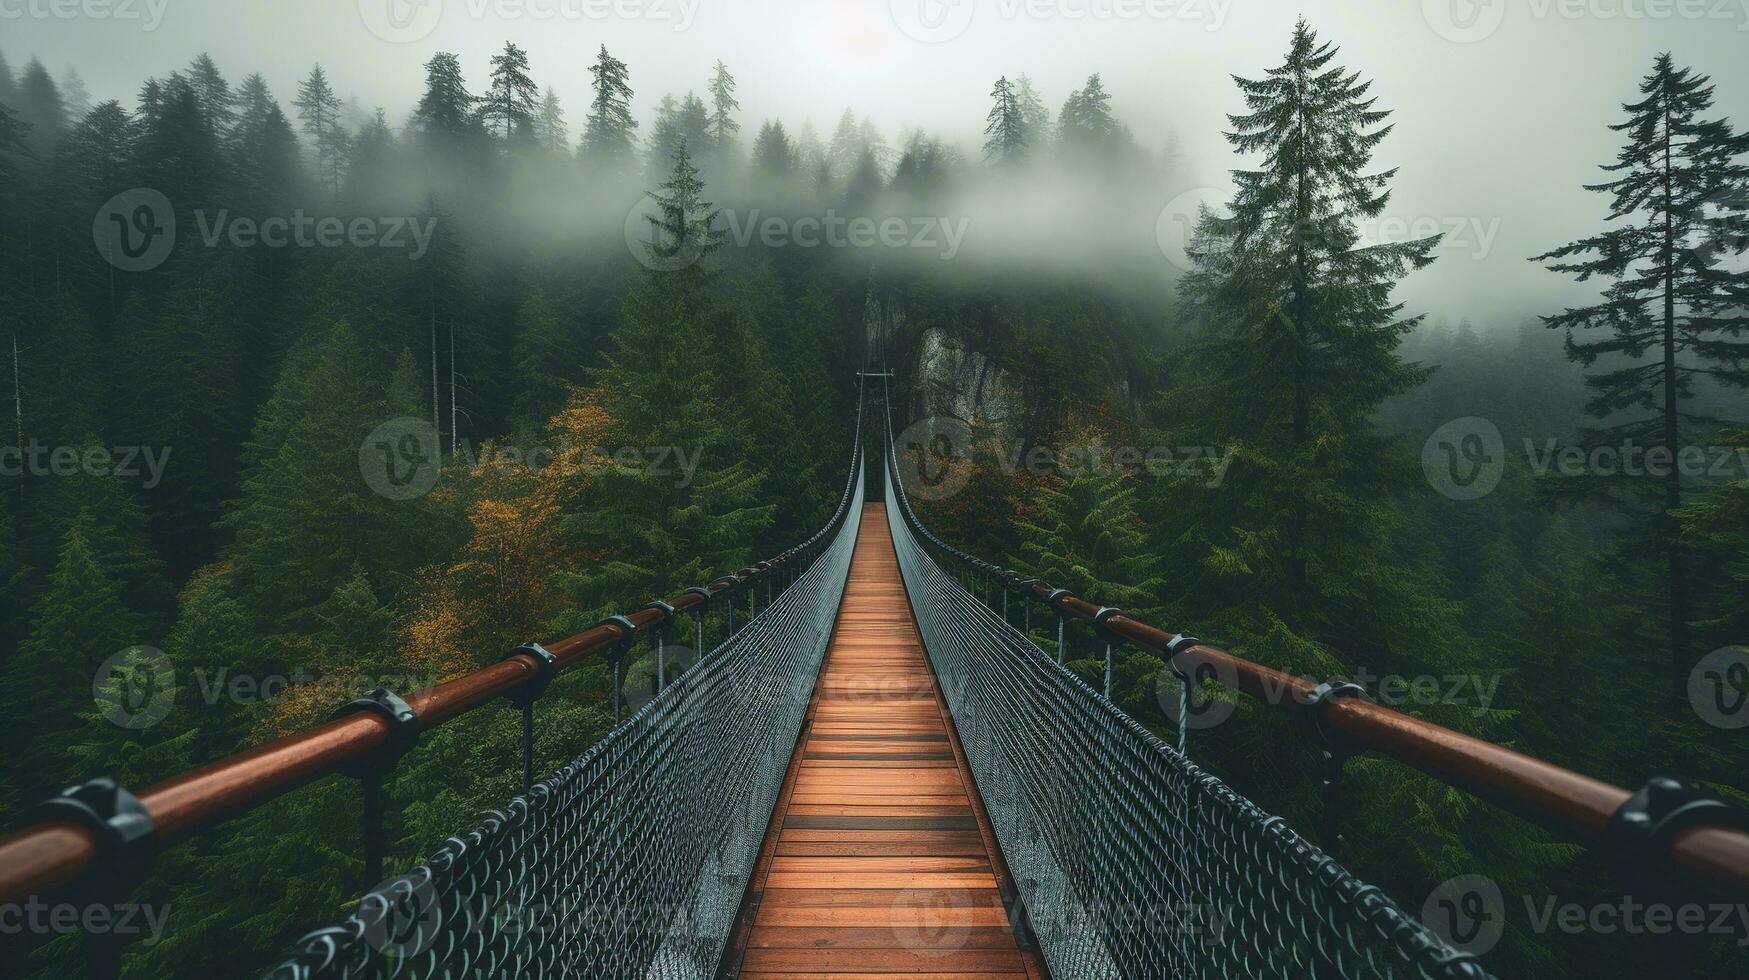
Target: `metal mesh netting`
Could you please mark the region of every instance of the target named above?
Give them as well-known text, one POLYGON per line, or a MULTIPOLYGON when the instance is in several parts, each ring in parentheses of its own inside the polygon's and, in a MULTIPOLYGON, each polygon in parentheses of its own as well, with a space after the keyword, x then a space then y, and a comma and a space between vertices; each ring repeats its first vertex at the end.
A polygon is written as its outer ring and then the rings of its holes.
POLYGON ((945 556, 965 559, 919 524, 895 479, 897 462, 888 443, 887 519, 922 638, 1038 943, 1053 975, 1064 978, 1309 977, 1391 977, 1486 978, 1489 973, 1292 831, 1148 731, 1041 651, 1027 636, 959 585, 923 547, 911 525, 945 556))
POLYGON ((423 865, 365 895, 349 919, 305 936, 294 956, 271 973, 274 978, 415 977, 492 977, 685 978, 714 976, 777 799, 842 597, 860 520, 863 486, 859 460, 833 535, 819 555, 768 607, 582 756, 440 847, 423 865))

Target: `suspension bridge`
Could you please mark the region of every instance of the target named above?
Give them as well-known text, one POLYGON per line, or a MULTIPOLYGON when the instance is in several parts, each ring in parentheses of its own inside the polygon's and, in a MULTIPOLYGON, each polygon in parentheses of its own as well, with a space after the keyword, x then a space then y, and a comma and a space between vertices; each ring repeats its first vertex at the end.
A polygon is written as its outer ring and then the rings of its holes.
MULTIPOLYGON (((1332 832, 1313 842, 1194 764, 1188 723, 1199 689, 1217 684, 1303 716, 1327 748, 1324 790, 1333 797, 1346 758, 1374 751, 1608 854, 1629 881, 1736 894, 1749 893, 1749 839, 1742 811, 1665 778, 1632 792, 1374 704, 1356 684, 1296 679, 963 553, 931 533, 909 504, 884 398, 878 426, 858 421, 844 489, 833 517, 809 539, 773 558, 610 619, 566 640, 520 647, 492 666, 406 697, 383 688, 341 707, 332 720, 135 792, 100 777, 44 803, 0 843, 0 906, 75 896, 86 902, 123 902, 162 850, 327 775, 355 778, 363 795, 362 855, 369 888, 342 921, 309 931, 270 973, 274 977, 882 978, 1491 977, 1488 967, 1331 857, 1332 832), (385 876, 385 777, 429 729, 503 699, 521 710, 523 791, 434 848, 420 865, 385 876), (535 773, 532 750, 542 696, 557 675, 602 659, 612 665, 615 727, 557 772, 535 773), (1177 738, 1161 739, 1110 702, 1112 648, 1126 643, 1157 653, 1180 685, 1177 738), (1086 685, 1062 663, 1069 629, 1090 630, 1106 654, 1104 690, 1086 685), (622 700, 628 662, 653 657, 656 694, 632 712, 622 700), (687 637, 703 652, 695 666, 669 674, 670 641, 687 637)), ((85 968, 96 977, 118 973, 123 940, 96 931, 84 937, 85 968)))

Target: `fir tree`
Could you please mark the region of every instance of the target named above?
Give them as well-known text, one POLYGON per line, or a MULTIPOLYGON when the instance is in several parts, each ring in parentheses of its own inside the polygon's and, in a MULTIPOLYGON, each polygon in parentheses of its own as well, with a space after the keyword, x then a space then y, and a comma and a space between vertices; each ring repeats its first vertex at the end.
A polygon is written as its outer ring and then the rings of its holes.
POLYGON ((481 98, 480 111, 482 119, 501 128, 501 137, 506 146, 513 141, 530 141, 534 139, 534 122, 537 110, 538 88, 528 74, 529 65, 526 51, 507 41, 503 53, 491 57, 492 69, 487 93, 481 98))
POLYGON ((1623 107, 1629 118, 1610 129, 1628 134, 1628 142, 1605 170, 1619 177, 1586 189, 1611 195, 1610 229, 1534 258, 1583 282, 1595 276, 1612 280, 1600 302, 1543 318, 1548 327, 1567 331, 1569 356, 1589 369, 1604 360, 1606 367, 1586 378, 1594 393, 1587 410, 1608 423, 1588 434, 1588 445, 1639 443, 1656 447, 1667 461, 1657 482, 1632 477, 1609 481, 1608 490, 1632 508, 1652 510, 1651 524, 1665 561, 1666 630, 1677 697, 1682 697, 1690 661, 1688 579, 1676 512, 1685 504, 1680 458, 1686 438, 1722 421, 1686 410, 1694 380, 1705 375, 1738 388, 1748 386, 1749 270, 1731 270, 1718 263, 1723 254, 1742 254, 1749 241, 1721 239, 1716 229, 1744 221, 1749 212, 1749 134, 1737 135, 1726 121, 1700 118, 1714 103, 1710 78, 1680 68, 1664 53, 1641 83, 1642 101, 1623 107))
POLYGON ((47 794, 75 776, 63 752, 70 733, 79 727, 76 710, 88 701, 92 678, 107 658, 142 641, 143 620, 123 604, 119 589, 87 541, 84 527, 73 527, 64 535, 49 583, 32 610, 30 635, 0 678, 0 700, 11 723, 26 736, 15 748, 8 771, 29 782, 13 786, 11 804, 47 794))
MULTIPOLYGON (((1358 73, 1331 66, 1337 52, 1301 21, 1296 27, 1286 62, 1261 80, 1235 78, 1251 112, 1230 118, 1234 129, 1227 137, 1238 153, 1266 153, 1263 169, 1233 171, 1238 191, 1230 216, 1205 215, 1193 259, 1198 268, 1184 283, 1190 311, 1212 321, 1219 369, 1247 379, 1241 390, 1257 394, 1257 419, 1274 465, 1304 466, 1341 461, 1343 471, 1358 460, 1331 449, 1327 439, 1338 438, 1357 449, 1366 443, 1371 414, 1386 397, 1414 388, 1425 374, 1402 363, 1395 347, 1420 318, 1404 318, 1389 293, 1399 277, 1429 263, 1438 238, 1366 246, 1360 242, 1356 225, 1382 213, 1390 197, 1386 185, 1395 172, 1367 173, 1372 151, 1390 131, 1358 73), (1287 406, 1269 404, 1276 392, 1286 393, 1287 406)), ((1282 485, 1293 500, 1274 529, 1289 583, 1305 582, 1312 511, 1318 504, 1310 482, 1282 485)), ((1066 108, 1063 129, 1072 128, 1066 108)))
POLYGON ((787 134, 781 122, 768 120, 761 127, 753 146, 753 165, 760 174, 775 186, 787 181, 794 167, 794 154, 787 134))
POLYGON ((300 85, 297 98, 292 102, 299 112, 305 134, 310 138, 316 154, 319 177, 333 195, 338 195, 342 184, 349 142, 348 135, 339 118, 341 100, 332 90, 319 63, 300 85))
POLYGON ((623 174, 631 158, 632 150, 632 131, 638 127, 630 112, 631 88, 626 64, 610 55, 603 44, 591 68, 593 96, 582 142, 582 151, 586 161, 610 174, 623 174))
POLYGON ((89 91, 78 71, 70 66, 62 78, 59 86, 65 107, 68 119, 75 124, 85 118, 94 105, 89 91))
POLYGON ((735 96, 736 82, 722 61, 718 60, 715 64, 709 86, 710 102, 709 130, 712 144, 717 156, 716 164, 725 174, 729 165, 729 157, 740 126, 734 115, 741 107, 735 96))
POLYGON ((1027 127, 1022 109, 1013 86, 1005 76, 999 78, 991 93, 993 104, 987 118, 984 158, 1003 164, 1012 163, 1024 155, 1028 147, 1027 127))
POLYGON ((477 98, 468 92, 458 56, 447 52, 438 52, 426 64, 426 88, 413 113, 412 126, 434 150, 452 152, 461 146, 478 130, 475 106, 477 98))
POLYGON ((567 151, 569 146, 568 130, 559 97, 554 89, 549 85, 533 118, 533 132, 536 143, 547 151, 557 153, 567 151))
POLYGON ((222 140, 228 137, 236 116, 236 98, 229 85, 209 55, 202 53, 196 57, 189 67, 187 76, 196 93, 197 99, 209 127, 217 137, 222 140))

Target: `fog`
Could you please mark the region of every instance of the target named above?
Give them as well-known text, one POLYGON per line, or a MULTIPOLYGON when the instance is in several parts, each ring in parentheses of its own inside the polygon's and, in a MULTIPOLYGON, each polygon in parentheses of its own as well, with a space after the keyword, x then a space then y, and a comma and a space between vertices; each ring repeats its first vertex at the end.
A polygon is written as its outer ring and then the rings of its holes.
POLYGON ((1532 0, 1433 0, 1320 7, 1269 0, 956 0, 841 0, 829 3, 698 0, 310 0, 243 4, 233 0, 0 0, 0 50, 16 69, 35 55, 57 76, 77 67, 95 99, 118 98, 130 106, 141 79, 170 72, 207 51, 230 78, 260 70, 283 105, 314 62, 322 63, 340 94, 402 123, 424 83, 423 63, 439 49, 459 53, 475 92, 483 88, 488 59, 509 40, 528 50, 535 80, 558 91, 577 137, 595 48, 604 44, 630 67, 643 134, 661 96, 703 90, 713 62, 724 60, 740 82, 744 147, 765 118, 781 119, 793 134, 807 121, 826 136, 846 106, 872 118, 892 144, 914 129, 941 136, 976 162, 993 80, 1027 72, 1052 110, 1093 71, 1101 73, 1115 112, 1145 151, 1177 154, 1119 206, 1084 207, 1072 194, 1033 193, 1001 206, 969 202, 967 249, 1011 256, 1054 254, 1072 266, 1105 267, 1103 248, 1166 239, 1142 264, 1174 276, 1171 222, 1156 220, 1168 203, 1217 198, 1236 159, 1221 136, 1226 114, 1243 108, 1228 75, 1256 76, 1281 60, 1293 22, 1302 14, 1343 51, 1339 61, 1366 76, 1397 127, 1375 157, 1379 169, 1398 167, 1391 212, 1374 237, 1446 231, 1438 262, 1401 286, 1410 309, 1491 326, 1567 305, 1584 288, 1525 259, 1600 225, 1605 201, 1581 188, 1614 153, 1620 137, 1608 131, 1657 53, 1666 50, 1718 82, 1718 114, 1749 119, 1749 0, 1532 0), (1108 223, 1113 210, 1126 216, 1119 230, 1108 223))

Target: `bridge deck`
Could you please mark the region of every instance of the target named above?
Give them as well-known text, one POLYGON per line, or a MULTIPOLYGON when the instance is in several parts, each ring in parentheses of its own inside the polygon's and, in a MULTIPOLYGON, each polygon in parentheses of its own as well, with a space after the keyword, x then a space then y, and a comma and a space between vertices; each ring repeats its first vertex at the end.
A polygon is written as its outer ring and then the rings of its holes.
POLYGON ((865 507, 845 594, 809 714, 749 894, 740 976, 748 980, 933 975, 961 980, 1003 980, 1042 975, 1036 955, 1019 950, 998 887, 999 862, 912 619, 881 503, 865 507))

